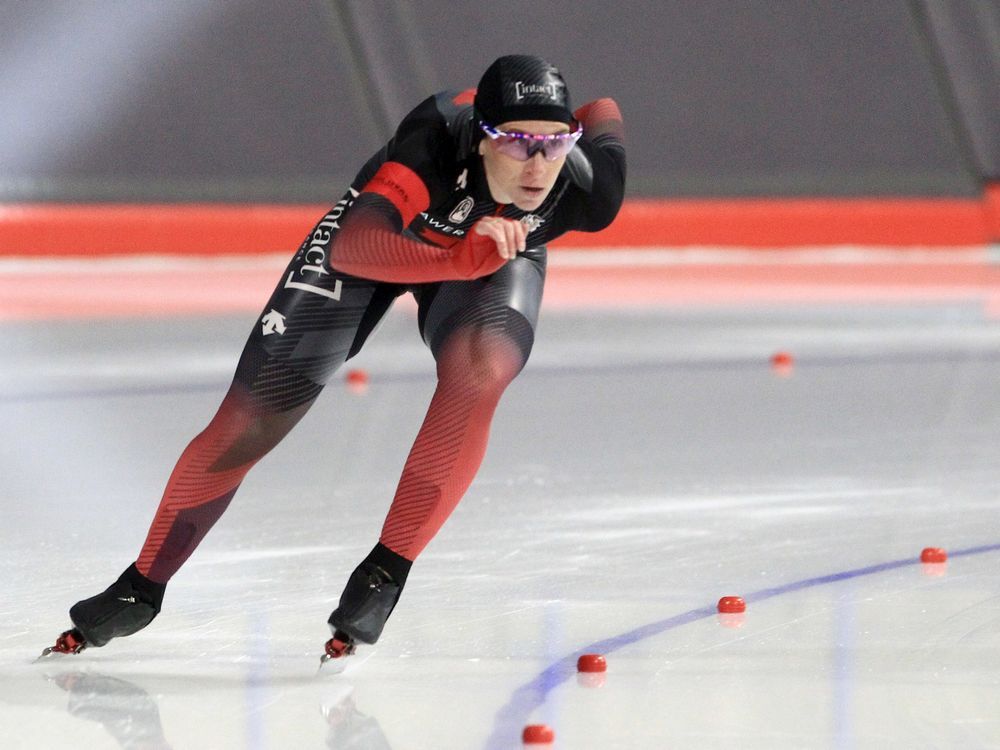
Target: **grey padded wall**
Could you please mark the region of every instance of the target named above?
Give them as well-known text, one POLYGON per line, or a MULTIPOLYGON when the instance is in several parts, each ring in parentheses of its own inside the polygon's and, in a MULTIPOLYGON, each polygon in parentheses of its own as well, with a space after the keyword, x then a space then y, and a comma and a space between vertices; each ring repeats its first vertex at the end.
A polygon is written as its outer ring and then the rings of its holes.
POLYGON ((663 0, 614 4, 564 0, 454 3, 449 0, 303 0, 265 4, 256 0, 0 0, 0 201, 37 200, 212 201, 331 201, 410 107, 435 89, 473 87, 485 66, 499 54, 522 51, 542 54, 564 69, 576 104, 598 96, 614 95, 626 115, 630 162, 629 194, 636 196, 974 195, 986 175, 997 176, 998 0, 663 0))
POLYGON ((627 120, 630 150, 630 179, 632 193, 664 195, 933 194, 972 194, 977 182, 967 169, 905 1, 873 0, 778 2, 771 0, 674 0, 599 5, 584 13, 574 1, 452 4, 433 0, 430 10, 419 17, 416 31, 441 80, 450 85, 467 85, 475 70, 510 48, 544 54, 564 69, 577 101, 611 93, 621 101, 627 120))
POLYGON ((381 143, 376 117, 367 107, 361 73, 342 38, 342 30, 324 0, 266 3, 255 0, 47 0, 28 2, 13 0, 0 5, 0 201, 22 198, 112 200, 329 200, 353 176, 359 154, 370 155, 381 143))
POLYGON ((955 111, 956 126, 968 142, 968 156, 977 171, 989 179, 1000 180, 1000 0, 914 0, 929 37, 931 55, 936 55, 945 90, 955 111))

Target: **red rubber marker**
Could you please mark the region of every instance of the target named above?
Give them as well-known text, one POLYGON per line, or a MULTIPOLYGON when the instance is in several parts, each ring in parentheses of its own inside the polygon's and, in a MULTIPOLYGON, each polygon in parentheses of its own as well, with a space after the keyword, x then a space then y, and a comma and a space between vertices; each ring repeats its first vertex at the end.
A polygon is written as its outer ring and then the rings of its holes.
POLYGON ((943 563, 947 561, 947 553, 944 548, 929 547, 922 550, 920 558, 922 563, 943 563))
POLYGON ((776 366, 781 366, 788 367, 794 365, 794 358, 790 353, 783 351, 779 351, 774 354, 771 359, 772 364, 776 366))
POLYGON ((794 358, 790 353, 783 351, 779 351, 772 355, 771 360, 772 368, 776 374, 783 376, 790 375, 794 367, 794 358))
POLYGON ((577 665, 578 672, 585 673, 601 673, 606 672, 607 668, 606 660, 604 656, 597 654, 584 654, 579 657, 577 665))
POLYGON ((746 611, 746 604, 743 598, 738 596, 723 596, 718 603, 718 612, 724 614, 738 614, 746 611))
POLYGON ((524 728, 522 738, 524 744, 550 744, 554 742, 555 734, 550 726, 538 724, 540 725, 528 725, 524 728))
POLYGON ((362 395, 367 393, 369 385, 369 376, 367 371, 362 369, 353 369, 348 371, 345 377, 346 388, 351 392, 357 395, 362 395))
POLYGON ((366 370, 360 369, 351 369, 346 375, 346 381, 349 385, 360 386, 368 385, 369 380, 369 376, 366 370))

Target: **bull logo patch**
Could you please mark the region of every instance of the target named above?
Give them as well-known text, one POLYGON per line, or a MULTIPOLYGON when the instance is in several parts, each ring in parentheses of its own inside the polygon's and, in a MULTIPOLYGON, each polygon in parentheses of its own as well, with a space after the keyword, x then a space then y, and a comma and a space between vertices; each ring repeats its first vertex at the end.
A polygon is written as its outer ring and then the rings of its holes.
POLYGON ((448 216, 448 220, 455 224, 461 224, 470 214, 474 205, 474 201, 471 196, 467 196, 456 206, 448 216))

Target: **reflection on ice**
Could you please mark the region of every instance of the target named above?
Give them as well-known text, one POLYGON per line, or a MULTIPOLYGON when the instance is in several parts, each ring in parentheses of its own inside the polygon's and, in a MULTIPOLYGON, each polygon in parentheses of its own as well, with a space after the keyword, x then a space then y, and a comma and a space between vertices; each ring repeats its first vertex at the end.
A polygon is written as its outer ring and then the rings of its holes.
MULTIPOLYGON (((170 716, 176 726, 162 720, 155 689, 148 690, 131 680, 87 670, 69 670, 54 674, 46 674, 43 679, 68 693, 66 709, 72 718, 98 723, 123 750, 172 750, 188 745, 185 741, 171 745, 167 733, 184 736, 197 721, 188 712, 170 716)), ((377 719, 360 711, 356 705, 353 686, 345 682, 338 682, 322 694, 316 720, 317 730, 325 726, 325 747, 340 750, 393 750, 377 719)), ((258 724, 259 736, 244 736, 242 731, 227 735, 221 721, 211 726, 203 725, 199 736, 207 747, 242 747, 245 742, 252 746, 269 747, 276 737, 266 738, 269 732, 258 724)), ((317 700, 314 686, 302 691, 301 697, 295 690, 290 697, 310 702, 317 700)), ((238 694, 235 700, 216 704, 216 710, 230 711, 240 704, 238 694)), ((301 744, 301 736, 285 737, 293 744, 301 744)))
POLYGON ((358 710, 353 697, 353 689, 344 685, 340 690, 333 691, 327 700, 322 704, 322 713, 329 727, 326 741, 327 747, 331 750, 391 750, 389 743, 376 719, 362 713, 358 710))
POLYGON ((47 678, 69 694, 67 709, 71 716, 100 723, 124 750, 171 750, 171 746, 165 737, 157 704, 146 690, 129 681, 92 672, 68 671, 47 678))

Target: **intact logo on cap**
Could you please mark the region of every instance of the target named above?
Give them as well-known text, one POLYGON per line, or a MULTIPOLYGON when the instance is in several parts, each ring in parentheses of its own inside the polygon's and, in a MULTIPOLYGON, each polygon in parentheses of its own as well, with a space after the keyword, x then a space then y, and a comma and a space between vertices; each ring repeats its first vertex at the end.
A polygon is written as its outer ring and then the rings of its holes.
POLYGON ((514 86, 515 96, 515 101, 520 101, 528 97, 535 98, 547 98, 556 102, 560 102, 562 98, 560 89, 564 88, 561 84, 554 82, 541 84, 533 83, 526 83, 523 81, 517 81, 514 86))

